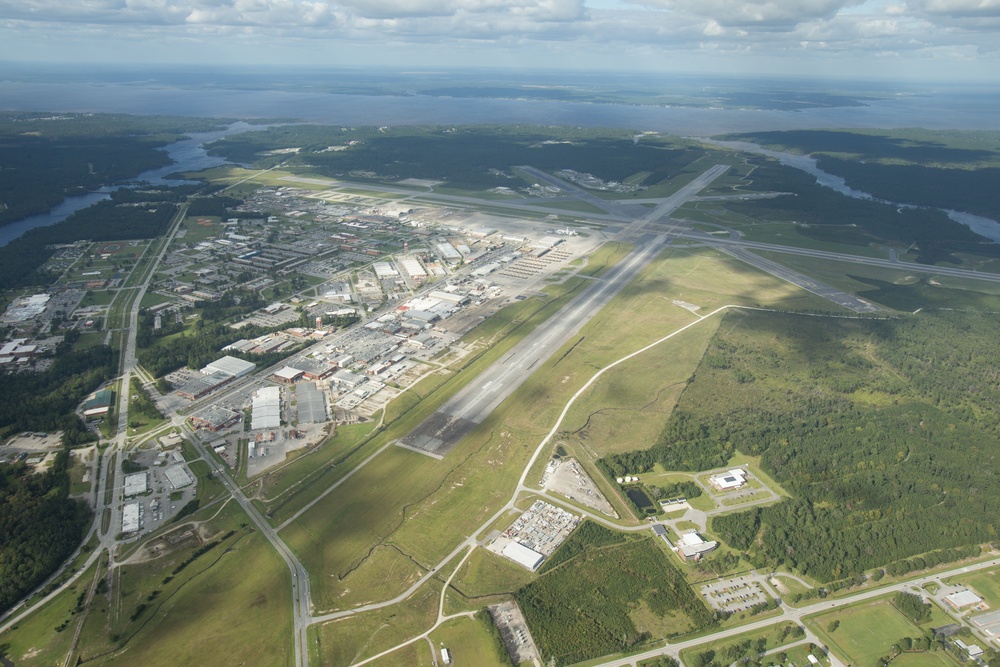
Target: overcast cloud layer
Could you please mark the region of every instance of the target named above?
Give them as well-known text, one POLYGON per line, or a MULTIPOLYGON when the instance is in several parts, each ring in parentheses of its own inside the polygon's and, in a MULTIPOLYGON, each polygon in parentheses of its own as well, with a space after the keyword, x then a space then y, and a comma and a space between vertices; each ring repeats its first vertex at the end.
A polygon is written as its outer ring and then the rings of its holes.
POLYGON ((0 60, 164 62, 281 63, 339 66, 382 65, 409 67, 439 67, 447 65, 553 67, 889 78, 1000 81, 1000 0, 306 0, 0 0, 0 60))

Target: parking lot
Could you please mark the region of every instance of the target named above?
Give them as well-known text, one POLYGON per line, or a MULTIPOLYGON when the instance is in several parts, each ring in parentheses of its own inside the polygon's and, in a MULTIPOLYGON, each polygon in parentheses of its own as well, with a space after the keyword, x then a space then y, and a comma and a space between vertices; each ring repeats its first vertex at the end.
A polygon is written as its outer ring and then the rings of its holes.
POLYGON ((767 602, 771 599, 757 579, 751 576, 745 576, 716 582, 701 587, 701 593, 712 608, 730 613, 738 613, 747 610, 756 605, 767 602))

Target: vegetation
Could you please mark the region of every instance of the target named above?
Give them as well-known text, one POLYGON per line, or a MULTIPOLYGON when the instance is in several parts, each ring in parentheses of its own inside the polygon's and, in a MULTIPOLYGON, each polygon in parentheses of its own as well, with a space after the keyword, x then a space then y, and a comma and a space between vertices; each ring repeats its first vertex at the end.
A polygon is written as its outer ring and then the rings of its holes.
POLYGON ((792 193, 771 198, 751 199, 727 202, 725 206, 729 211, 760 221, 793 221, 797 223, 796 233, 814 241, 864 246, 876 244, 910 247, 918 262, 928 264, 940 262, 961 263, 955 253, 970 253, 995 257, 1000 255, 1000 248, 988 242, 965 226, 952 220, 942 211, 924 208, 904 208, 871 200, 855 199, 819 185, 810 174, 763 158, 749 158, 756 167, 751 175, 752 181, 742 188, 750 191, 792 193))
POLYGON ((130 116, 119 114, 78 114, 0 113, 0 162, 6 170, 15 172, 17 177, 0 179, 0 200, 6 205, 0 208, 0 225, 32 215, 46 212, 69 196, 86 193, 103 186, 131 179, 144 171, 170 164, 170 160, 160 148, 177 140, 185 132, 216 129, 221 121, 159 116, 130 116))
POLYGON ((449 187, 467 190, 484 190, 496 187, 523 187, 532 183, 523 183, 512 174, 512 167, 529 164, 542 170, 559 170, 571 165, 576 171, 590 173, 604 180, 620 182, 639 172, 647 172, 641 183, 655 186, 674 177, 705 152, 685 142, 659 137, 650 137, 635 143, 632 131, 621 130, 518 126, 472 126, 457 128, 398 127, 349 129, 329 126, 293 125, 227 137, 211 145, 211 153, 222 155, 233 161, 267 167, 282 163, 289 167, 307 164, 312 172, 332 177, 348 174, 355 180, 397 180, 409 178, 446 180, 449 187), (267 151, 291 146, 301 148, 296 154, 266 155, 267 151), (346 150, 328 151, 331 145, 348 145, 346 150))
POLYGON ((33 474, 24 463, 0 467, 0 610, 7 610, 22 597, 45 580, 79 545, 90 515, 85 505, 69 498, 68 451, 64 449, 58 453, 51 469, 41 474, 33 474))
POLYGON ((475 613, 475 618, 486 631, 490 637, 496 659, 500 664, 514 667, 513 663, 507 651, 506 646, 500 633, 489 612, 485 608, 475 613))
POLYGON ((626 534, 610 530, 586 518, 552 555, 547 559, 539 570, 539 574, 544 574, 558 566, 575 558, 588 550, 622 543, 629 539, 626 534))
POLYGON ((608 654, 631 650, 653 638, 673 637, 712 626, 716 620, 681 575, 650 537, 624 544, 602 548, 594 548, 550 571, 518 591, 515 596, 525 616, 544 661, 555 660, 556 664, 570 664, 608 654))
POLYGON ((947 133, 916 130, 873 131, 798 130, 794 131, 753 133, 739 138, 817 156, 820 169, 843 177, 848 185, 887 200, 964 211, 997 218, 1000 214, 1000 193, 992 185, 1000 175, 1000 141, 995 133, 947 133))
POLYGON ((190 186, 170 188, 160 188, 137 190, 120 190, 112 193, 109 200, 99 202, 75 213, 59 223, 30 230, 0 249, 0 289, 30 285, 48 285, 54 283, 59 276, 41 272, 40 267, 56 252, 52 245, 71 243, 81 240, 106 241, 154 238, 165 233, 177 209, 175 205, 194 189, 190 186))
MULTIPOLYGON (((773 664, 773 657, 765 658, 764 654, 769 650, 800 639, 805 636, 805 630, 795 623, 784 621, 766 630, 742 635, 734 640, 725 640, 713 642, 683 654, 685 664, 689 667, 727 667, 733 664, 750 667, 758 667, 763 664, 773 664)), ((778 664, 785 664, 785 660, 778 660, 778 664)))
POLYGON ((788 567, 823 581, 846 580, 890 563, 895 573, 977 553, 977 545, 995 539, 995 526, 982 518, 996 516, 1000 507, 990 488, 997 429, 991 406, 1000 398, 1000 377, 994 377, 998 351, 990 343, 999 318, 991 314, 923 313, 894 321, 830 320, 764 313, 730 314, 709 349, 658 442, 652 449, 605 457, 604 464, 609 473, 649 471, 657 462, 669 469, 703 469, 725 464, 736 450, 762 459, 760 465, 795 497, 777 504, 713 518, 712 529, 758 567, 788 567), (735 375, 739 369, 756 378, 752 383, 741 382, 735 375))
POLYGON ((930 619, 932 607, 930 603, 926 603, 917 595, 906 592, 899 592, 894 597, 892 601, 893 606, 913 623, 919 624, 930 619))
POLYGON ((57 348, 54 361, 46 371, 38 372, 0 374, 0 431, 0 436, 22 431, 49 431, 62 429, 69 434, 71 446, 94 440, 82 427, 73 412, 86 396, 112 377, 116 370, 116 356, 109 347, 101 345, 79 350, 72 350, 72 342, 65 342, 57 348))

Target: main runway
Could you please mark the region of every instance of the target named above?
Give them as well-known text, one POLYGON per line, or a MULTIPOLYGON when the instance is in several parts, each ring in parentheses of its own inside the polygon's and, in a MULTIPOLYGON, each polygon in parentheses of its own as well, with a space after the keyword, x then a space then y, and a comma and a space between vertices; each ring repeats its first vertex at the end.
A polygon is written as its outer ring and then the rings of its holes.
POLYGON ((443 406, 397 444, 437 457, 442 457, 520 386, 538 366, 550 357, 651 262, 667 244, 666 237, 649 235, 642 238, 634 251, 599 280, 592 281, 576 298, 534 330, 511 351, 492 365, 472 382, 457 393, 443 406))

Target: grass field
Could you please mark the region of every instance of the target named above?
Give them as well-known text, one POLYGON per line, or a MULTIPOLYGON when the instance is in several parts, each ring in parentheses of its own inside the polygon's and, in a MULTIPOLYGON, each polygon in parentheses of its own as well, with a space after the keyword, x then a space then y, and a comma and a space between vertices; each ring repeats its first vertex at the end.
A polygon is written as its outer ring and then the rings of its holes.
POLYGON ((174 574, 176 568, 199 548, 195 542, 182 542, 180 548, 153 560, 123 566, 111 589, 111 598, 102 595, 92 609, 81 637, 81 659, 111 665, 242 664, 293 664, 290 578, 286 567, 261 534, 241 527, 247 517, 235 506, 230 506, 206 527, 206 539, 223 541, 174 574))
MULTIPOLYGON (((690 297, 686 287, 704 279, 709 283, 698 295, 711 304, 736 300, 777 303, 790 299, 793 303, 814 304, 810 296, 800 300, 796 289, 711 253, 670 252, 655 263, 580 332, 585 341, 571 340, 442 462, 392 446, 284 530, 282 534, 313 574, 317 609, 337 609, 363 601, 391 597, 447 553, 461 537, 473 531, 508 497, 521 466, 569 396, 598 368, 693 320, 691 312, 673 305, 668 296, 690 297), (388 575, 371 560, 374 556, 397 563, 388 575), (372 548, 379 545, 399 551, 396 557, 372 548), (650 308, 650 293, 667 294, 650 308), (386 492, 383 480, 394 480, 391 494, 386 492), (608 323, 631 318, 625 326, 608 323)), ((505 348, 560 305, 557 301, 542 308, 528 300, 519 304, 515 314, 505 313, 466 339, 495 339, 506 333, 505 348)), ((391 437, 399 437, 418 416, 408 414, 366 446, 365 456, 391 437)), ((711 333, 707 333, 686 353, 687 373, 694 367, 711 333)), ((289 508, 303 506, 311 494, 306 492, 273 515, 276 522, 290 516, 289 508)), ((654 434, 668 415, 669 404, 656 408, 654 434)), ((503 350, 495 347, 475 362, 474 367, 487 364, 503 350)), ((429 412, 434 404, 416 406, 417 413, 429 412)), ((455 376, 444 380, 449 391, 455 376)), ((571 291, 575 284, 571 281, 561 288, 571 291)), ((471 367, 461 373, 471 378, 471 367)))
MULTIPOLYGON (((491 596, 513 594, 516 590, 530 582, 534 577, 530 572, 514 563, 483 548, 479 548, 468 558, 451 583, 452 588, 466 599, 462 601, 476 608, 483 606, 491 596)), ((454 591, 449 591, 448 595, 452 596, 454 591)))
POLYGON ((506 663, 499 660, 491 637, 480 621, 474 618, 464 617, 447 621, 431 633, 430 638, 439 656, 441 647, 449 648, 454 665, 473 665, 477 667, 504 667, 506 663))
POLYGON ((441 584, 434 580, 422 587, 412 597, 397 605, 383 609, 366 612, 310 627, 310 664, 334 667, 344 667, 393 647, 429 629, 436 619, 441 584))
POLYGON ((9 631, 0 636, 0 656, 7 658, 20 667, 62 665, 70 648, 74 632, 83 618, 75 610, 81 595, 86 594, 97 571, 96 564, 63 592, 9 631))
POLYGON ((910 312, 918 308, 950 308, 957 309, 1000 310, 1000 284, 969 279, 913 272, 908 270, 905 264, 901 264, 899 269, 889 269, 863 266, 840 261, 800 257, 788 254, 759 251, 760 255, 818 279, 830 285, 854 292, 867 299, 893 309, 910 312))
POLYGON ((904 637, 921 637, 924 632, 896 610, 886 598, 849 606, 836 611, 812 617, 807 620, 808 627, 843 660, 858 667, 877 667, 880 658, 888 654, 891 647, 896 641, 904 637), (827 631, 835 620, 840 625, 832 632, 827 631))

